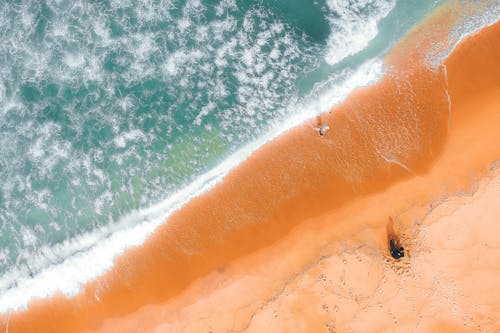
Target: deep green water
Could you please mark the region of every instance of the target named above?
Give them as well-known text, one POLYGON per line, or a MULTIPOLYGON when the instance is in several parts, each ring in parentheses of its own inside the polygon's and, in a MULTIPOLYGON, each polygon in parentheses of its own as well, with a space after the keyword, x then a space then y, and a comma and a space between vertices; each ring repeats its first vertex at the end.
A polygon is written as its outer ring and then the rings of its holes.
POLYGON ((296 107, 343 83, 362 65, 384 55, 406 31, 438 5, 438 1, 384 0, 318 1, 296 0, 241 1, 231 0, 142 0, 138 1, 56 0, 0 1, 0 277, 0 290, 15 288, 19 276, 29 278, 105 240, 98 237, 144 221, 129 215, 163 201, 177 191, 194 182, 203 173, 231 158, 240 147, 257 140, 281 123, 286 128, 289 119, 304 111, 296 107))

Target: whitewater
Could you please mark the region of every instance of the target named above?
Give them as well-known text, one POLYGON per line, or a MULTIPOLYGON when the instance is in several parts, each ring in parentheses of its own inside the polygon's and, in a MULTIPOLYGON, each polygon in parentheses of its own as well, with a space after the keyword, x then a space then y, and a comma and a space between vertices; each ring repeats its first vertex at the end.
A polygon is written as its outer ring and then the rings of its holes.
MULTIPOLYGON (((403 1, 326 1, 317 8, 308 8, 310 15, 320 15, 326 26, 304 31, 310 22, 300 22, 286 6, 301 6, 296 2, 277 2, 268 8, 260 2, 223 0, 208 4, 203 1, 111 1, 98 5, 85 1, 53 1, 21 5, 5 3, 1 4, 2 57, 0 63, 0 118, 2 125, 0 173, 3 179, 0 201, 0 312, 24 309, 32 298, 42 298, 61 292, 69 297, 78 293, 84 284, 110 270, 115 257, 130 247, 139 245, 176 210, 193 198, 211 189, 257 149, 274 138, 332 108, 356 88, 373 84, 384 74, 383 57, 407 30, 439 4, 428 1, 411 15, 404 14, 413 6, 403 1)), ((451 35, 447 53, 467 35, 497 19, 498 11, 470 15, 451 35)), ((442 59, 446 52, 432 59, 442 59)))

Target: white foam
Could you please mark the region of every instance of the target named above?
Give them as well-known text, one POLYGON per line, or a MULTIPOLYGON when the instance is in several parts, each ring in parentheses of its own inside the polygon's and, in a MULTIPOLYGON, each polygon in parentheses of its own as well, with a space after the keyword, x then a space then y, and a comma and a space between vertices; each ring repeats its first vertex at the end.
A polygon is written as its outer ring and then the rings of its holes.
POLYGON ((322 92, 320 96, 311 96, 310 100, 296 106, 296 110, 301 110, 295 116, 283 123, 277 123, 275 128, 257 140, 240 149, 228 159, 163 201, 148 208, 132 212, 118 222, 109 225, 54 246, 42 246, 32 262, 29 270, 14 267, 0 278, 0 312, 4 312, 26 308, 30 299, 48 297, 59 291, 68 296, 76 295, 85 283, 103 274, 113 266, 114 257, 122 253, 131 246, 140 245, 173 212, 195 197, 209 190, 222 180, 227 173, 241 163, 254 151, 277 136, 328 109, 335 103, 340 102, 354 88, 375 82, 382 74, 382 62, 376 59, 364 65, 348 80, 340 87, 322 92), (38 272, 32 277, 33 270, 38 272))
POLYGON ((178 75, 179 71, 179 68, 184 67, 188 64, 194 63, 203 58, 205 55, 202 51, 198 50, 184 51, 186 50, 178 50, 169 55, 168 59, 163 67, 166 73, 173 76, 178 75))
POLYGON ((84 56, 82 54, 78 54, 67 53, 64 57, 64 61, 66 65, 74 69, 75 68, 81 67, 85 62, 84 56))
POLYGON ((207 105, 203 106, 200 112, 195 119, 194 122, 195 125, 201 125, 202 121, 203 118, 210 113, 210 111, 214 110, 216 106, 216 104, 212 102, 209 102, 207 105))
POLYGON ((133 141, 139 139, 143 139, 145 138, 145 134, 141 131, 137 129, 135 129, 128 132, 126 132, 122 133, 113 139, 115 146, 122 148, 126 147, 128 141, 133 141))
POLYGON ((222 0, 217 4, 215 8, 216 10, 216 14, 217 16, 221 16, 226 13, 230 11, 238 9, 237 8, 236 1, 234 0, 222 0))
POLYGON ((445 45, 436 45, 436 49, 431 49, 426 56, 427 56, 428 61, 432 66, 437 67, 448 57, 463 40, 484 28, 494 24, 500 20, 500 2, 494 0, 486 1, 470 4, 466 4, 461 7, 462 12, 459 22, 452 30, 449 34, 445 45))
POLYGON ((329 17, 332 30, 328 39, 328 50, 326 54, 325 59, 328 64, 333 65, 341 61, 347 57, 353 55, 366 48, 370 41, 376 37, 378 33, 378 26, 379 21, 390 13, 395 6, 395 0, 328 0, 327 4, 332 13, 329 17))
POLYGON ((22 240, 23 240, 25 246, 33 246, 37 244, 38 240, 33 230, 27 227, 23 226, 21 229, 22 236, 22 240))
POLYGON ((8 259, 9 255, 9 251, 8 249, 0 248, 0 263, 6 263, 8 259))
POLYGON ((31 161, 35 164, 40 165, 40 170, 45 174, 50 174, 58 163, 63 160, 67 160, 72 150, 70 142, 64 141, 57 139, 58 134, 61 129, 61 125, 51 122, 47 122, 38 129, 39 136, 29 150, 28 153, 31 158, 31 161))

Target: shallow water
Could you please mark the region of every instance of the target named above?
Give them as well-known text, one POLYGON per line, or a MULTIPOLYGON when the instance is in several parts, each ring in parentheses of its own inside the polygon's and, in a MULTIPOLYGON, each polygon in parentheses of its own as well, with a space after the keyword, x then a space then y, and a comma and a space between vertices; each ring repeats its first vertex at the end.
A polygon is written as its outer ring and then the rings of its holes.
POLYGON ((22 305, 24 300, 12 305, 11 300, 50 292, 59 289, 72 294, 81 283, 110 267, 113 255, 130 245, 137 244, 176 207, 210 186, 260 144, 277 133, 332 106, 356 86, 369 83, 381 75, 380 59, 414 24, 439 5, 441 1, 400 1, 386 0, 326 1, 144 0, 138 1, 34 0, 30 1, 5 1, 0 4, 0 191, 0 287, 6 298, 0 301, 2 310, 22 305), (58 284, 47 270, 56 266, 61 268, 67 281, 58 284), (89 272, 88 260, 96 260, 89 272))

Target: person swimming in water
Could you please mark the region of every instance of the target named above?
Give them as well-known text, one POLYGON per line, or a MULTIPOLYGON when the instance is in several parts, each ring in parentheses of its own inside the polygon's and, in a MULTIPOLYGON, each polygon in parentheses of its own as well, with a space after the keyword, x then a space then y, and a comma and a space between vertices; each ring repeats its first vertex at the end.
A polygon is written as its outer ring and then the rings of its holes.
POLYGON ((395 259, 398 259, 404 257, 404 248, 402 247, 398 247, 395 240, 394 239, 390 239, 390 252, 391 256, 395 259))

